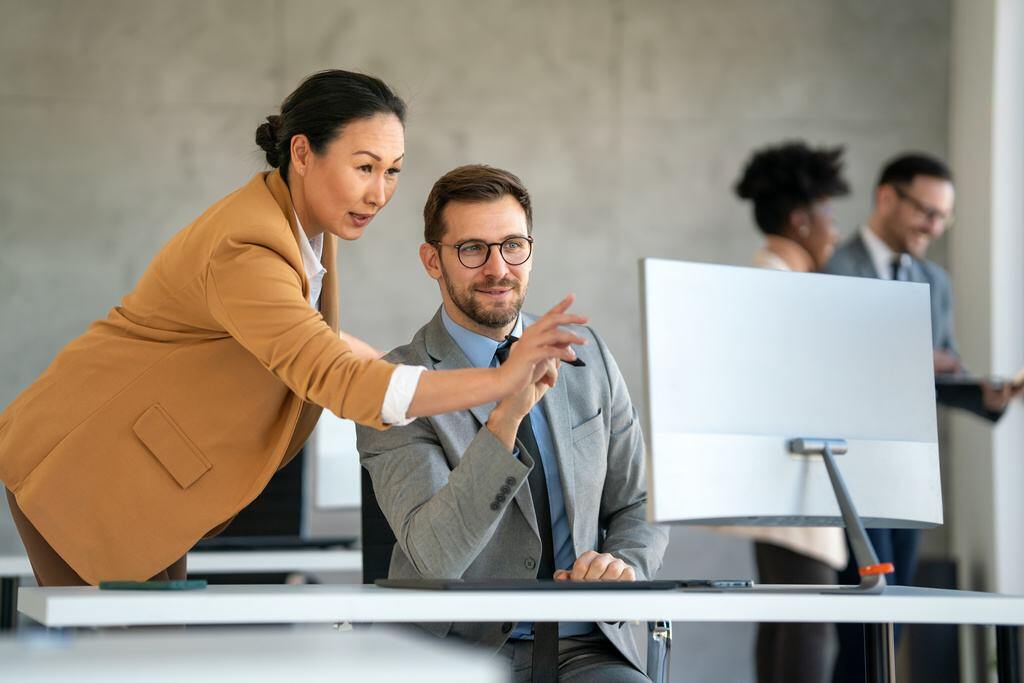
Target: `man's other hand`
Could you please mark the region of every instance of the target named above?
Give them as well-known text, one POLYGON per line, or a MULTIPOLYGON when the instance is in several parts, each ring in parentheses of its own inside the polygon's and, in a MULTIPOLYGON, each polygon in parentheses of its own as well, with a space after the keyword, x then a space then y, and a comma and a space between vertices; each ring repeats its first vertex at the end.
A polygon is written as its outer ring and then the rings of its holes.
POLYGON ((981 384, 983 404, 986 410, 998 413, 1004 412, 1010 402, 1024 393, 1024 385, 1015 385, 1009 382, 994 386, 987 381, 982 381, 981 384))
POLYGON ((514 419, 522 419, 557 381, 560 361, 556 359, 549 359, 538 364, 541 371, 538 378, 533 384, 529 384, 521 390, 501 400, 496 408, 506 413, 514 419))
POLYGON ((556 570, 553 577, 557 581, 571 580, 576 581, 636 581, 635 570, 622 560, 608 553, 598 553, 594 551, 587 551, 576 560, 571 570, 556 570))

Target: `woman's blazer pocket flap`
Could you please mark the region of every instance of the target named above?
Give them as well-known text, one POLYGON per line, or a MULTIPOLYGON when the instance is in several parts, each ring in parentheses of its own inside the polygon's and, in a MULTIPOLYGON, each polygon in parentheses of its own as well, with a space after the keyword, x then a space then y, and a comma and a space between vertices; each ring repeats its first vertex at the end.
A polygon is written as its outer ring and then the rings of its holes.
POLYGON ((602 409, 599 407, 597 413, 580 424, 572 428, 571 432, 572 440, 575 442, 579 441, 593 433, 599 431, 605 426, 602 417, 602 409))
POLYGON ((134 423, 133 430, 143 443, 183 489, 188 488, 207 472, 212 466, 193 443, 187 437, 159 404, 154 404, 134 423))

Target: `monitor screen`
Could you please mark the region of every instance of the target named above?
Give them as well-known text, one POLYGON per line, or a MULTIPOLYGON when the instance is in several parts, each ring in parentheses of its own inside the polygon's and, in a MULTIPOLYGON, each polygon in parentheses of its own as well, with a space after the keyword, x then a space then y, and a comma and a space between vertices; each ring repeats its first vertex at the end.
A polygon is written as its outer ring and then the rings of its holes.
POLYGON ((787 444, 796 437, 846 439, 849 451, 835 458, 866 527, 920 527, 941 524, 942 517, 928 287, 921 284, 649 259, 641 261, 642 302, 647 405, 645 431, 648 449, 649 515, 653 521, 706 524, 842 525, 838 507, 821 457, 791 455, 787 444))

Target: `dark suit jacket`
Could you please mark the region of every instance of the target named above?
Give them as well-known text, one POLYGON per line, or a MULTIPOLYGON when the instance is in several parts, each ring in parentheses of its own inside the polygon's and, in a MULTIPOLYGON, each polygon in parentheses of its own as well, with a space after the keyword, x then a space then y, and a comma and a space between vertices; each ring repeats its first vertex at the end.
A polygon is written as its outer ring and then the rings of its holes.
MULTIPOLYGON (((952 289, 948 273, 938 265, 933 262, 912 257, 910 271, 908 276, 910 281, 929 284, 930 292, 933 347, 958 356, 954 330, 952 289)), ((837 249, 823 271, 828 274, 875 278, 879 277, 862 237, 859 231, 837 249)), ((1001 418, 1002 412, 989 411, 984 407, 979 387, 957 387, 946 390, 941 388, 937 393, 937 400, 940 404, 967 410, 993 422, 1001 418)))

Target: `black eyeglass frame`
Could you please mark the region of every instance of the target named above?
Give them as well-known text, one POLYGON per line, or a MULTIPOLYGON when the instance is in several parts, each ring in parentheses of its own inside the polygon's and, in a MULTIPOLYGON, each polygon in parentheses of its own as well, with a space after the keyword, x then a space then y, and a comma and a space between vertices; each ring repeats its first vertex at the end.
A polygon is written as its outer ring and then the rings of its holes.
POLYGON ((513 266, 521 265, 527 262, 532 256, 532 252, 534 241, 533 236, 510 236, 500 242, 492 243, 488 243, 478 239, 471 239, 463 242, 452 244, 447 244, 437 240, 431 240, 427 243, 437 246, 446 246, 456 249, 457 256, 461 264, 465 267, 471 269, 475 269, 483 267, 489 260, 493 247, 497 246, 499 254, 506 264, 513 266), (487 252, 483 261, 477 265, 467 265, 463 259, 462 247, 469 244, 475 244, 487 246, 487 252), (506 243, 518 240, 524 240, 529 244, 529 248, 525 257, 522 261, 516 262, 511 262, 505 254, 503 248, 506 243))
POLYGON ((947 214, 936 208, 929 206, 912 195, 906 189, 894 184, 892 186, 899 199, 907 202, 917 211, 925 216, 929 221, 940 220, 944 228, 948 229, 953 226, 955 218, 953 214, 947 214))

